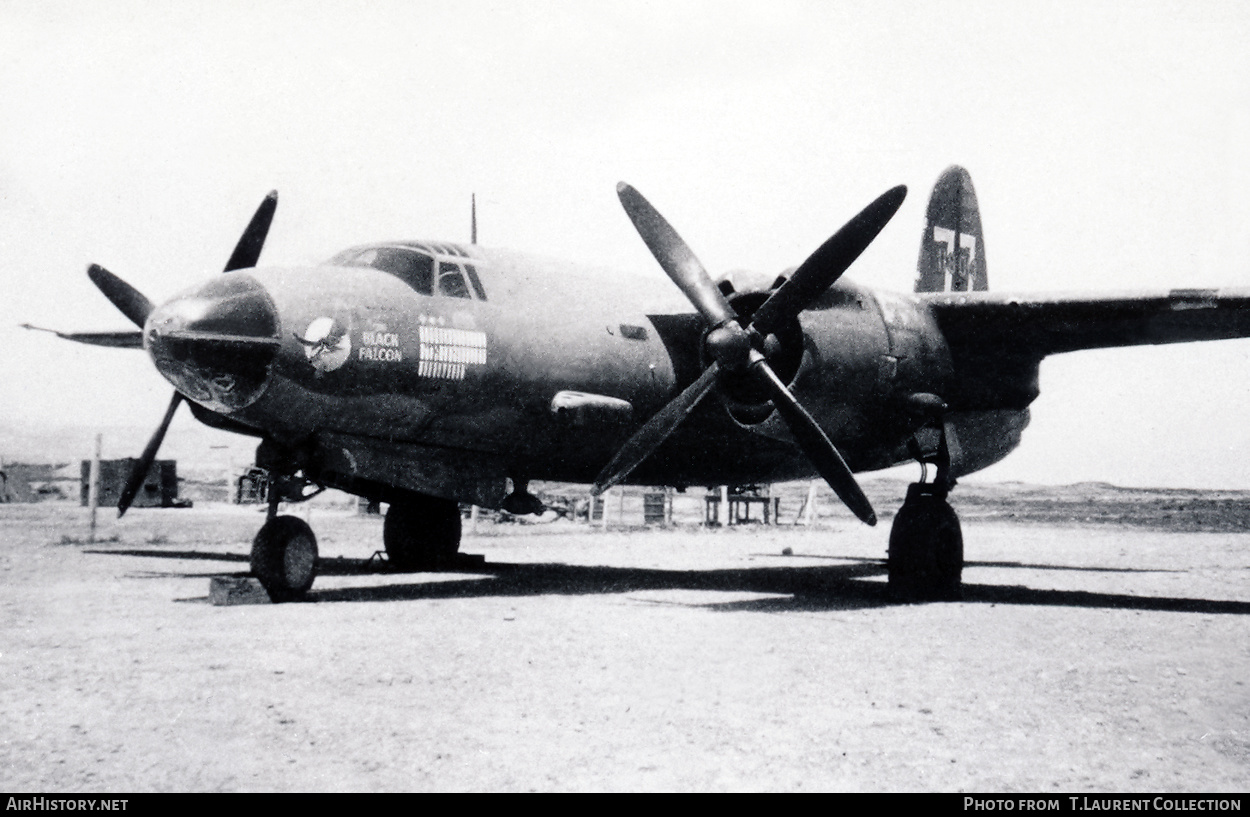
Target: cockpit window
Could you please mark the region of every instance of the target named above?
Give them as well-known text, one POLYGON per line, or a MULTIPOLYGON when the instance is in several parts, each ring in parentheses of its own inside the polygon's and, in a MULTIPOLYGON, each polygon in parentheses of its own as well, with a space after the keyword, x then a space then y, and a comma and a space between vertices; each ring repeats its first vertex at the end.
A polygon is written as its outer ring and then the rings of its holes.
POLYGON ((471 284, 478 300, 485 301, 487 300, 485 292, 480 279, 473 264, 466 264, 465 269, 471 284))
POLYGON ((368 249, 354 253, 345 253, 335 257, 334 263, 351 266, 369 267, 391 273, 402 280, 418 292, 428 295, 432 294, 434 261, 431 257, 423 253, 405 248, 382 247, 368 249))
POLYGON ((457 264, 449 262, 440 262, 439 269, 438 289, 441 294, 450 297, 467 299, 471 297, 461 267, 457 264))
MULTIPOLYGON (((331 265, 365 267, 381 270, 397 277, 421 294, 467 299, 486 300, 486 294, 474 265, 450 261, 436 261, 426 250, 431 248, 423 246, 421 250, 408 246, 377 246, 365 248, 358 247, 345 250, 328 261, 331 265)), ((468 257, 463 250, 454 247, 457 254, 468 257)), ((453 248, 434 245, 435 251, 453 248)))

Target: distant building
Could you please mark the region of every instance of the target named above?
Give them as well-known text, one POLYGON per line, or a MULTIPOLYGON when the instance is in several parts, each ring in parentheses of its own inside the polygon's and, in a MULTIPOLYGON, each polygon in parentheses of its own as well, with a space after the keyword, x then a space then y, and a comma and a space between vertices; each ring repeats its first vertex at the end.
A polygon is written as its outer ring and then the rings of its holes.
POLYGON ((54 500, 62 500, 72 497, 72 487, 67 495, 64 475, 61 470, 67 466, 58 464, 5 463, 0 472, 0 502, 27 503, 54 500))
MULTIPOLYGON (((175 460, 157 460, 153 464, 131 507, 174 507, 189 504, 178 501, 178 482, 175 460)), ((99 502, 100 507, 116 507, 119 503, 122 492, 136 460, 135 459, 100 460, 99 502)), ((83 460, 81 464, 81 504, 85 506, 89 500, 90 460, 83 460)))

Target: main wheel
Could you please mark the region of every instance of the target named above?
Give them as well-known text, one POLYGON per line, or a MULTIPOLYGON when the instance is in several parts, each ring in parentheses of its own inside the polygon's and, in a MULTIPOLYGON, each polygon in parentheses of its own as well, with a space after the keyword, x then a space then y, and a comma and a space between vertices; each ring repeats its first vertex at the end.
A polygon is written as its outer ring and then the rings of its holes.
POLYGON ((390 505, 384 523, 383 533, 384 545, 390 564, 398 570, 411 571, 445 564, 458 552, 461 534, 461 519, 458 502, 413 493, 390 505))
POLYGON ((311 587, 315 578, 318 553, 316 539, 311 529, 304 520, 293 516, 278 516, 266 522, 255 536, 251 553, 251 569, 275 603, 301 598, 311 587))
POLYGON ((945 492, 931 484, 917 483, 909 486, 907 499, 894 520, 889 541, 888 564, 888 581, 891 594, 900 601, 959 600, 962 596, 963 541, 960 524, 957 516, 945 499, 945 492))

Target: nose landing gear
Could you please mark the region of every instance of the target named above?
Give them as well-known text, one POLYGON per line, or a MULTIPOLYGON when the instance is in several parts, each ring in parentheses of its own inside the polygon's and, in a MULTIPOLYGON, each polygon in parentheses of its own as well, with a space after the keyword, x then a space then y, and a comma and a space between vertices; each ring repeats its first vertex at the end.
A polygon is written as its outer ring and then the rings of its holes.
MULTIPOLYGON (((318 552, 316 538, 308 524, 302 519, 289 515, 278 515, 278 504, 292 488, 292 479, 271 476, 267 484, 269 506, 267 520, 254 539, 250 558, 252 572, 275 603, 297 600, 303 597, 315 581, 318 552)), ((299 481, 299 493, 293 498, 302 499, 312 498, 302 494, 303 481, 299 481)))
POLYGON ((315 535, 305 521, 295 516, 284 515, 268 520, 255 537, 251 555, 252 571, 275 603, 300 599, 311 587, 315 578, 318 553, 315 535))

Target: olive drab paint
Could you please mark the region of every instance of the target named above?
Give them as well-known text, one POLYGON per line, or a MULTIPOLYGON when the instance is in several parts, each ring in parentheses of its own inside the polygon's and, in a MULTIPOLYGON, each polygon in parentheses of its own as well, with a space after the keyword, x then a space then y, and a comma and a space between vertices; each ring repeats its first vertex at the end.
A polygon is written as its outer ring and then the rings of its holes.
POLYGON ((943 292, 984 291, 988 289, 987 268, 984 238, 976 196, 969 173, 961 167, 953 166, 942 174, 935 186, 928 204, 918 264, 915 292, 943 292))
MULTIPOLYGON (((322 264, 298 268, 256 267, 276 204, 276 192, 265 197, 222 273, 158 305, 97 264, 87 270, 92 282, 140 331, 56 334, 78 342, 144 350, 176 391, 135 472, 145 474, 181 401, 209 426, 258 437, 257 464, 285 478, 428 508, 458 543, 457 502, 530 511, 542 505, 524 489, 530 480, 671 486, 747 484, 822 476, 862 521, 877 519, 851 474, 913 461, 937 464, 944 492, 956 478, 999 461, 1018 445, 1040 390, 1039 365, 1045 356, 1084 349, 1250 337, 1250 288, 1190 289, 1111 295, 1017 295, 988 292, 985 234, 970 174, 956 165, 940 174, 926 208, 914 293, 887 293, 841 277, 900 210, 907 188, 891 188, 844 225, 797 267, 713 277, 659 212, 628 184, 617 185, 622 206, 670 282, 478 245, 436 241, 391 241, 350 247, 322 264)), ((261 547, 266 559, 312 533, 301 531, 261 547)), ((905 503, 913 528, 925 529, 927 516, 905 503)))

